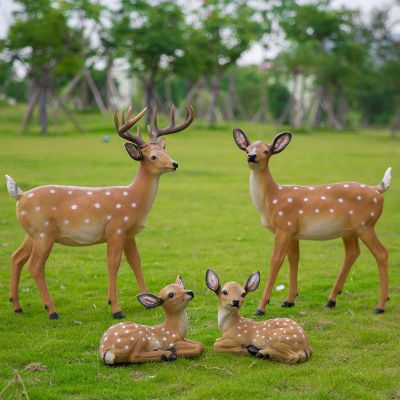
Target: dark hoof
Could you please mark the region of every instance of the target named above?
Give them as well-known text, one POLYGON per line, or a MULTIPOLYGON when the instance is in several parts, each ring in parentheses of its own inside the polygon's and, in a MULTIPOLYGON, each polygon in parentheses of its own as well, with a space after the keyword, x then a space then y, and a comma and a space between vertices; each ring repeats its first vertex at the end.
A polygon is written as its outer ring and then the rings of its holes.
POLYGON ((296 304, 291 302, 285 301, 281 304, 281 307, 288 308, 292 307, 296 304))
POLYGON ((326 305, 325 308, 335 308, 336 305, 336 301, 332 300, 329 300, 326 305))
POLYGON ((118 311, 118 312, 112 314, 113 318, 116 319, 122 319, 126 317, 124 313, 122 311, 118 311))
POLYGON ((254 312, 254 314, 252 315, 259 317, 265 315, 265 312, 258 309, 254 312))
POLYGON ((23 309, 22 308, 18 308, 14 310, 14 313, 20 314, 23 313, 23 309))
POLYGON ((173 353, 176 353, 176 350, 174 346, 171 346, 167 349, 173 353))
POLYGON ((250 345, 251 346, 247 346, 246 349, 249 353, 252 356, 256 356, 259 351, 259 349, 255 347, 250 345))
POLYGON ((255 358, 265 359, 269 359, 269 355, 267 353, 266 355, 261 353, 262 352, 258 352, 255 356, 257 357, 255 358))
POLYGON ((59 319, 59 314, 56 312, 51 314, 50 313, 49 318, 50 320, 54 320, 59 319))
POLYGON ((176 354, 172 353, 170 353, 172 354, 168 356, 162 355, 161 358, 162 361, 173 361, 177 359, 177 358, 176 354))
POLYGON ((375 308, 373 312, 373 314, 381 314, 385 312, 385 310, 380 308, 375 308))

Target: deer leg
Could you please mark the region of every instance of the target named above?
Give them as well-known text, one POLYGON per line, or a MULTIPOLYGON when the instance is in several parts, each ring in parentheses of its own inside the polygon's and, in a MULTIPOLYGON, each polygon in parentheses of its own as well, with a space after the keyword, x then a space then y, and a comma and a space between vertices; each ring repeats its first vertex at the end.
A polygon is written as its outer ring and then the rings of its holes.
POLYGON ((290 269, 290 275, 289 292, 287 300, 282 303, 282 307, 290 307, 294 306, 295 302, 295 298, 297 297, 298 293, 298 275, 299 253, 299 240, 295 239, 292 239, 289 247, 287 256, 288 258, 290 269))
POLYGON ((260 316, 265 314, 265 306, 269 301, 272 291, 274 285, 279 271, 281 267, 285 257, 288 251, 291 241, 291 235, 287 232, 276 232, 275 237, 275 241, 270 265, 270 269, 267 281, 261 298, 259 304, 258 308, 253 315, 260 316))
POLYGON ((142 270, 141 260, 139 252, 137 246, 135 238, 127 238, 125 242, 124 248, 124 252, 127 260, 134 273, 140 289, 141 294, 148 291, 148 290, 143 277, 142 270))
POLYGON ((200 342, 196 342, 188 341, 186 339, 182 341, 176 341, 174 344, 174 351, 177 356, 196 356, 201 354, 203 350, 204 345, 200 342))
POLYGON ((388 294, 388 251, 385 247, 379 240, 374 230, 372 229, 363 229, 357 232, 360 238, 368 248, 374 256, 378 265, 379 271, 381 292, 380 295, 380 300, 377 306, 374 311, 375 314, 379 314, 384 312, 385 303, 389 299, 388 294))
POLYGON ((160 360, 165 361, 172 361, 176 359, 177 358, 175 353, 171 351, 161 350, 155 350, 151 351, 145 351, 134 354, 132 354, 130 358, 130 362, 137 362, 158 361, 160 360))
POLYGON ((214 351, 219 352, 224 352, 236 354, 248 355, 250 354, 246 349, 246 348, 239 346, 236 342, 229 338, 218 338, 214 344, 214 351))
POLYGON ((352 234, 351 236, 347 237, 343 237, 343 241, 345 252, 345 257, 343 263, 342 268, 337 278, 326 305, 327 308, 331 308, 335 307, 337 295, 341 293, 345 282, 352 266, 358 257, 360 253, 359 242, 358 238, 356 234, 352 234))
POLYGON ((121 257, 124 244, 124 238, 119 235, 115 235, 108 238, 107 245, 107 256, 108 270, 109 280, 108 297, 108 301, 111 306, 113 318, 120 319, 125 318, 125 314, 121 310, 120 306, 118 304, 117 300, 116 285, 117 275, 120 265, 121 261, 121 257))
POLYGON ((10 291, 10 295, 9 299, 12 304, 14 312, 18 313, 22 313, 22 308, 19 302, 19 285, 20 277, 22 269, 26 262, 29 258, 32 250, 32 240, 30 236, 26 236, 24 240, 18 249, 13 253, 12 257, 11 278, 10 291))
POLYGON ((29 260, 28 269, 38 289, 44 305, 48 313, 50 319, 58 319, 59 317, 54 304, 48 290, 45 277, 45 264, 50 253, 54 242, 52 240, 44 238, 40 238, 40 242, 37 240, 33 242, 31 255, 29 260))

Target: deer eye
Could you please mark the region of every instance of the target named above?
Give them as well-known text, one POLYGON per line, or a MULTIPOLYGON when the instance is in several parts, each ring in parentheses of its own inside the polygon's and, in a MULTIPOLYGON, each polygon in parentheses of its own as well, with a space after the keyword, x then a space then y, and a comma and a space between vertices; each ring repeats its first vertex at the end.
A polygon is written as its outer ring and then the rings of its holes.
POLYGON ((227 290, 224 290, 222 291, 223 295, 227 295, 228 294, 227 290))
POLYGON ((176 293, 171 292, 169 294, 168 292, 168 297, 171 298, 173 298, 175 294, 176 293))
POLYGON ((242 299, 243 298, 247 295, 246 294, 244 291, 241 295, 242 299))
POLYGON ((152 157, 151 155, 151 160, 156 160, 157 158, 154 154, 152 157))

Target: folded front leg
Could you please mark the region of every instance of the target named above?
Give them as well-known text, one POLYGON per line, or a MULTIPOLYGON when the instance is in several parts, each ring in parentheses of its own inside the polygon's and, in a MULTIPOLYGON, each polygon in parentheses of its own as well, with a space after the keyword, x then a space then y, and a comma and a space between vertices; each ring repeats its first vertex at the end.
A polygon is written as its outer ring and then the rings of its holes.
POLYGON ((217 352, 226 352, 236 354, 240 354, 247 355, 249 354, 247 350, 236 342, 231 339, 227 338, 218 338, 214 344, 214 350, 217 352))
POLYGON ((175 342, 174 345, 174 351, 177 356, 196 356, 201 354, 203 350, 203 344, 199 342, 189 341, 191 340, 185 339, 184 340, 175 342))

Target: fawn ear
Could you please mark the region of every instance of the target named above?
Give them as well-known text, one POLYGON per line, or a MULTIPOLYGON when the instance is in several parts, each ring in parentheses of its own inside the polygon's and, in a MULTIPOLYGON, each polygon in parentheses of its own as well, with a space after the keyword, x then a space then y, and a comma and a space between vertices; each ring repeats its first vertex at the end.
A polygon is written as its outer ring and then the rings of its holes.
POLYGON ((250 142, 246 135, 243 131, 238 128, 235 128, 233 131, 233 135, 235 142, 239 149, 244 150, 250 145, 250 142))
POLYGON ((182 279, 180 275, 178 275, 178 277, 176 279, 176 284, 180 284, 183 288, 184 286, 184 284, 182 279))
POLYGON ((253 272, 247 280, 244 286, 244 290, 248 293, 254 291, 258 288, 260 281, 260 273, 258 270, 257 272, 253 272))
POLYGON ((285 149, 291 140, 293 135, 289 132, 282 132, 277 135, 274 139, 273 143, 271 145, 270 149, 272 154, 276 154, 279 153, 285 149))
POLYGON ((210 269, 208 269, 206 273, 205 279, 207 287, 211 290, 218 294, 221 288, 218 275, 212 270, 210 269))
POLYGON ((165 138, 162 138, 159 142, 159 143, 163 148, 164 150, 166 147, 166 142, 165 138))
POLYGON ((143 159, 143 154, 141 150, 136 144, 132 143, 125 143, 125 148, 128 153, 130 156, 132 158, 137 161, 139 161, 143 159))
POLYGON ((154 308, 158 306, 163 304, 163 299, 160 298, 150 293, 143 293, 138 295, 137 294, 137 298, 141 304, 147 308, 154 308))

